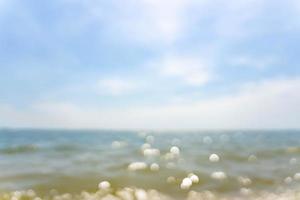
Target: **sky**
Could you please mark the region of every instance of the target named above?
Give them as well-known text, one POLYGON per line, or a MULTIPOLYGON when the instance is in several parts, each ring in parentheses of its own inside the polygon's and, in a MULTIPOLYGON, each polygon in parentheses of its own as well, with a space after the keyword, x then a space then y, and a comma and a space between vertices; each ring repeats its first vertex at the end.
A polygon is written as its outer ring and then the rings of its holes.
POLYGON ((0 127, 63 128, 122 129, 296 129, 300 127, 300 2, 296 0, 160 0, 55 0, 47 1, 25 0, 0 0, 0 127))

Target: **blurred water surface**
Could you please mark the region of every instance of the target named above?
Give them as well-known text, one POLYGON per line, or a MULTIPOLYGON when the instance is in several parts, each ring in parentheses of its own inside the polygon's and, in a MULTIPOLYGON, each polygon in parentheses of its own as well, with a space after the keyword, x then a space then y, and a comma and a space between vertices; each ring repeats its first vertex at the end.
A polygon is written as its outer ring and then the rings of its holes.
POLYGON ((35 130, 27 129, 23 130, 3 129, 0 132, 0 191, 6 192, 31 189, 42 195, 54 189, 61 193, 67 193, 75 194, 84 191, 96 192, 98 183, 104 180, 109 181, 113 188, 135 187, 147 189, 154 189, 164 194, 175 197, 182 197, 192 190, 196 192, 211 191, 218 194, 230 194, 265 191, 292 190, 300 186, 300 131, 218 131, 170 132, 108 131, 66 130, 35 130), (185 190, 180 187, 183 179, 191 173, 195 174, 200 179, 185 190), (128 169, 129 165, 138 162, 147 165, 139 169, 128 169), (214 172, 222 172, 225 177, 213 177, 214 172), (211 154, 216 154, 217 160, 210 159, 211 154))

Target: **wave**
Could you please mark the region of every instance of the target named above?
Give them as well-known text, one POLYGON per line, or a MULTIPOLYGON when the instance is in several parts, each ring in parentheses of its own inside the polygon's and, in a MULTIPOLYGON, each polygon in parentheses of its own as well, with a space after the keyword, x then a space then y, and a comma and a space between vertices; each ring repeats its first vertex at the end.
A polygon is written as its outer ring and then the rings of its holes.
POLYGON ((18 145, 20 146, 9 147, 1 149, 0 148, 0 153, 5 154, 10 154, 27 153, 34 152, 38 151, 38 147, 35 145, 18 145))
POLYGON ((239 193, 227 195, 218 194, 208 190, 203 191, 199 192, 194 191, 190 191, 186 193, 185 197, 182 198, 172 197, 161 192, 157 190, 151 189, 146 190, 144 189, 132 187, 126 187, 119 189, 115 189, 110 187, 110 183, 106 182, 103 182, 99 184, 100 189, 95 192, 91 192, 83 191, 77 194, 66 193, 60 194, 55 190, 51 190, 44 196, 40 196, 33 190, 27 190, 8 192, 0 194, 0 200, 9 200, 7 199, 16 200, 20 199, 33 200, 175 200, 179 199, 192 200, 230 200, 234 199, 257 200, 300 200, 300 191, 294 190, 289 190, 278 192, 273 192, 261 191, 255 193, 249 189, 245 188, 242 188, 239 193))

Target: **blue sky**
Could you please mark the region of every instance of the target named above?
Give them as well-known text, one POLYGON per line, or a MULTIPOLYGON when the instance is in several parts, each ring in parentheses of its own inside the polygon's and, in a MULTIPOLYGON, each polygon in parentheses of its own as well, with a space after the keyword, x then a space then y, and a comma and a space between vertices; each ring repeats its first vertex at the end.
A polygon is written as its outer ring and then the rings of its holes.
POLYGON ((115 0, 109 1, 97 0, 57 0, 45 1, 23 0, 0 0, 0 126, 15 127, 86 128, 166 129, 271 128, 300 128, 300 70, 299 66, 300 38, 300 3, 296 0, 246 0, 242 1, 232 0, 115 0))

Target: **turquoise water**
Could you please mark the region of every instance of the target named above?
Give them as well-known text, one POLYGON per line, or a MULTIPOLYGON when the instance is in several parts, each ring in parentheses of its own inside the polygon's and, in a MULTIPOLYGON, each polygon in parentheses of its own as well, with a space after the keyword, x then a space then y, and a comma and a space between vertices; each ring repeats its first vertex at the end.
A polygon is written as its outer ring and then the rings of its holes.
POLYGON ((119 131, 53 130, 24 130, 2 129, 0 133, 0 190, 4 195, 12 192, 33 189, 39 196, 45 196, 54 189, 60 194, 67 193, 73 195, 80 194, 83 190, 93 193, 98 191, 98 183, 105 180, 109 182, 113 191, 127 187, 134 188, 141 188, 146 191, 152 189, 169 197, 177 199, 185 198, 191 191, 198 193, 209 191, 216 195, 233 196, 248 195, 252 196, 267 192, 278 195, 287 191, 296 191, 300 184, 300 151, 300 131, 205 131, 183 132, 119 131), (184 190, 181 186, 182 180, 191 173, 195 174, 199 180, 184 190), (143 163, 142 169, 132 170, 129 165, 136 162, 143 163), (217 155, 217 161, 209 158, 212 153, 217 155), (169 153, 171 147, 175 147, 180 150, 169 153), (217 173, 222 173, 223 177, 213 177, 217 173))

